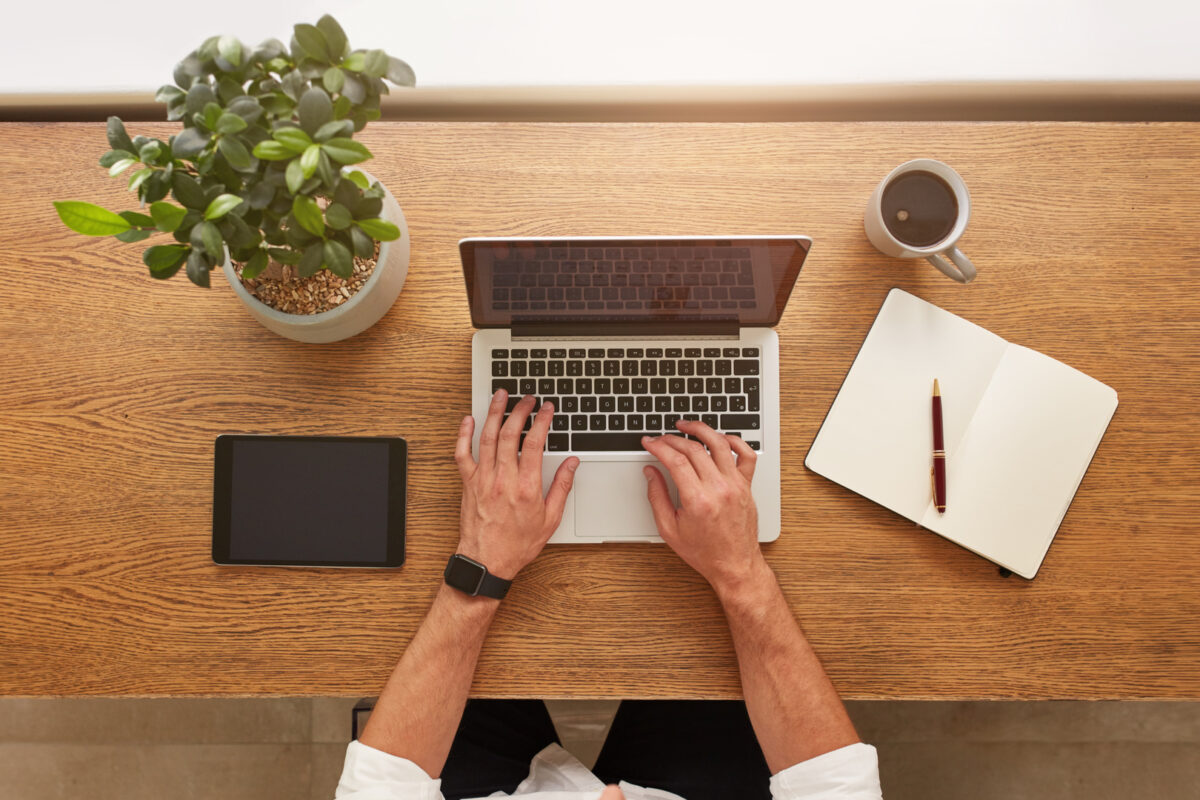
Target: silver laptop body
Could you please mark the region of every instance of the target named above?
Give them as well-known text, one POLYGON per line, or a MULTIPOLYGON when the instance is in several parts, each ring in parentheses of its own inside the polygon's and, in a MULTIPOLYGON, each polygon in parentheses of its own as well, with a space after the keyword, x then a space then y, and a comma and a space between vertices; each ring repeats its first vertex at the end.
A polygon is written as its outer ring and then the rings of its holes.
MULTIPOLYGON (((556 412, 543 459, 544 489, 565 457, 578 456, 581 462, 561 522, 550 543, 660 542, 646 495, 645 464, 658 462, 639 445, 641 436, 675 432, 675 418, 701 419, 721 432, 739 435, 759 452, 752 489, 759 514, 759 541, 774 541, 780 534, 779 340, 774 330, 812 242, 803 236, 642 237, 470 238, 459 242, 476 333, 472 344, 472 412, 476 420, 475 451, 491 397, 501 386, 510 392, 510 407, 526 394, 554 401, 556 412)), ((674 500, 678 493, 662 465, 674 500)))

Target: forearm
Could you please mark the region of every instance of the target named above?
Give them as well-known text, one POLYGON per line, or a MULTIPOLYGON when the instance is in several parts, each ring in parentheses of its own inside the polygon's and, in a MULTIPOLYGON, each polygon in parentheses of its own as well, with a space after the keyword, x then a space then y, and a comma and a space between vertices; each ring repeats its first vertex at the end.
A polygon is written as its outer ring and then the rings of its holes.
POLYGON ((743 691, 751 721, 771 772, 776 773, 800 762, 860 741, 837 693, 794 617, 770 568, 764 561, 745 580, 718 590, 730 628, 738 659, 743 691))
POLYGON ((445 763, 463 712, 481 648, 500 601, 468 596, 443 584, 440 589, 423 623, 386 683, 361 738, 364 744, 414 762, 432 777, 438 777, 445 763))

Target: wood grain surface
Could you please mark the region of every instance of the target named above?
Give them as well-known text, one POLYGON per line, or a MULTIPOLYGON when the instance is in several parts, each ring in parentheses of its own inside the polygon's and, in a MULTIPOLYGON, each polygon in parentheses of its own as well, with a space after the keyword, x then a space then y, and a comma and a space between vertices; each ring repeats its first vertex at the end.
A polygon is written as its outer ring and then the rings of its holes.
MULTIPOLYGON (((76 236, 56 220, 52 199, 88 199, 118 210, 133 207, 122 185, 95 164, 105 147, 102 124, 0 124, 0 438, 0 693, 11 695, 374 695, 421 620, 456 540, 459 485, 451 454, 457 420, 469 407, 469 319, 455 241, 479 235, 805 233, 816 242, 781 324, 784 534, 766 553, 837 688, 850 698, 1200 698, 1200 125, 1035 123, 549 124, 383 122, 360 135, 377 156, 368 166, 400 199, 412 233, 412 267, 398 303, 377 326, 348 342, 309 346, 280 338, 256 324, 217 274, 211 291, 148 277, 138 246, 76 236), (895 285, 1113 385, 1122 402, 1035 581, 999 577, 993 565, 803 469, 802 460, 885 294, 895 285), (226 432, 404 436, 410 447, 408 563, 396 572, 217 567, 209 559, 213 439, 226 432), (945 160, 961 172, 972 192, 973 218, 961 245, 981 270, 977 282, 960 287, 923 262, 890 259, 872 250, 861 229, 864 204, 882 174, 918 155, 945 160)), ((718 605, 705 583, 662 545, 550 546, 513 587, 485 647, 473 691, 479 697, 735 697, 739 692, 735 660, 718 605)), ((148 123, 134 130, 166 137, 174 126, 148 123)))

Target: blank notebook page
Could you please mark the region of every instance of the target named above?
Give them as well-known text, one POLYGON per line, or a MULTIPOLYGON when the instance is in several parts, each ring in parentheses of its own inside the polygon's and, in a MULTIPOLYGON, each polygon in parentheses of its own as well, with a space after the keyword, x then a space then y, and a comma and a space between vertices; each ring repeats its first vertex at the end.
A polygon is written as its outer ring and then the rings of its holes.
POLYGON ((896 288, 888 295, 819 432, 805 462, 810 469, 914 521, 920 521, 931 504, 930 468, 932 449, 931 395, 933 378, 939 378, 943 397, 945 448, 950 460, 1008 345, 993 333, 896 288))
POLYGON ((920 518, 922 525, 1028 578, 1033 578, 1041 562, 1117 406, 1117 392, 1093 378, 1033 350, 1009 344, 957 448, 947 461, 947 511, 939 516, 931 505, 920 518))

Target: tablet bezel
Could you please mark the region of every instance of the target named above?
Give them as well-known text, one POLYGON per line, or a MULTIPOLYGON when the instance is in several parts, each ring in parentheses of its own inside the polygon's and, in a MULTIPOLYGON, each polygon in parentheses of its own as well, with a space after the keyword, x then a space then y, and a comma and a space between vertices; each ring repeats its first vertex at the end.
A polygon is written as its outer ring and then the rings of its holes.
POLYGON ((282 435, 223 434, 217 437, 214 447, 214 481, 211 561, 221 566, 272 566, 340 568, 397 568, 403 565, 405 558, 406 497, 407 489, 407 442, 397 437, 290 436, 282 435), (230 517, 234 487, 232 483, 232 454, 234 442, 248 440, 261 441, 265 440, 319 442, 383 442, 389 445, 388 474, 388 512, 387 553, 384 561, 309 561, 290 559, 268 560, 243 560, 230 558, 231 534, 230 517))

